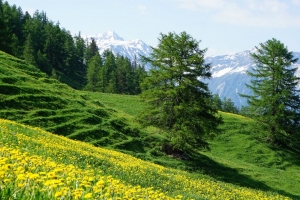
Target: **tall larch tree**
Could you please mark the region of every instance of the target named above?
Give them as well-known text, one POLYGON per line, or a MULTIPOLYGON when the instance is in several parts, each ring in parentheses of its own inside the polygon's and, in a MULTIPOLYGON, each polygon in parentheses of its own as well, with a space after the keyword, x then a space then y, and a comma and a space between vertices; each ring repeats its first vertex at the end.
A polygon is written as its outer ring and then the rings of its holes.
POLYGON ((263 43, 256 47, 257 52, 250 54, 257 66, 252 71, 248 71, 248 75, 252 77, 251 83, 246 85, 252 90, 253 94, 251 95, 241 95, 248 99, 249 109, 250 114, 269 127, 269 131, 268 140, 273 144, 280 144, 289 140, 299 140, 300 116, 300 105, 299 92, 296 88, 300 78, 295 76, 297 68, 292 65, 297 62, 297 59, 293 57, 293 54, 280 41, 273 38, 263 43))
POLYGON ((141 97, 146 103, 147 107, 141 116, 143 123, 156 126, 170 133, 170 139, 173 147, 181 149, 193 148, 198 147, 203 144, 204 136, 216 131, 219 123, 221 123, 221 119, 217 115, 217 110, 211 104, 211 94, 206 83, 200 80, 211 78, 211 72, 210 74, 211 65, 205 63, 204 56, 206 49, 199 49, 199 42, 185 32, 178 34, 173 33, 161 34, 157 48, 153 48, 153 51, 149 57, 142 57, 143 61, 151 64, 152 68, 143 83, 141 97))

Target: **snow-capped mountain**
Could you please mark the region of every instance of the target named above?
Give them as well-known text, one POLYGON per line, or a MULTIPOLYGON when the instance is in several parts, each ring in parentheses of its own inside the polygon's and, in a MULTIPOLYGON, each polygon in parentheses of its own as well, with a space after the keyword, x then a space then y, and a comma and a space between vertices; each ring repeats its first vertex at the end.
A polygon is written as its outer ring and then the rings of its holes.
MULTIPOLYGON (((249 54, 255 52, 255 49, 229 55, 206 57, 206 63, 212 63, 212 78, 207 81, 209 88, 213 94, 218 94, 222 100, 224 97, 229 98, 234 102, 237 107, 239 107, 247 105, 247 100, 239 96, 239 94, 251 94, 251 91, 247 88, 245 84, 250 83, 251 77, 246 74, 246 72, 252 69, 255 65, 249 54)), ((293 57, 299 58, 298 62, 294 66, 298 68, 296 76, 300 77, 300 53, 295 52, 293 57)))
POLYGON ((150 46, 149 46, 141 40, 140 39, 132 40, 127 41, 118 35, 113 31, 108 31, 103 34, 99 34, 94 36, 88 36, 94 38, 99 49, 100 54, 102 54, 105 50, 109 49, 116 55, 118 54, 128 58, 132 61, 135 61, 135 55, 137 60, 138 60, 140 55, 146 56, 150 54, 151 50, 150 46))
MULTIPOLYGON (((208 84, 210 91, 214 94, 218 94, 222 100, 224 97, 229 98, 233 101, 236 106, 239 107, 247 105, 246 99, 239 96, 239 94, 249 94, 252 92, 246 87, 245 83, 250 83, 251 77, 246 74, 246 71, 252 70, 250 69, 256 66, 251 58, 250 53, 257 51, 254 49, 248 50, 238 53, 228 55, 216 56, 210 56, 205 58, 206 63, 212 63, 212 78, 206 81, 208 84)), ((88 36, 94 38, 99 48, 100 55, 107 49, 109 49, 115 54, 123 55, 133 61, 134 59, 140 55, 147 56, 151 53, 152 49, 146 44, 141 40, 138 39, 134 40, 126 41, 121 37, 111 30, 105 33, 92 36, 88 36)), ((300 53, 294 51, 294 57, 299 58, 298 62, 294 65, 298 68, 296 74, 300 78, 300 53)), ((146 65, 146 69, 149 69, 151 67, 146 65)))

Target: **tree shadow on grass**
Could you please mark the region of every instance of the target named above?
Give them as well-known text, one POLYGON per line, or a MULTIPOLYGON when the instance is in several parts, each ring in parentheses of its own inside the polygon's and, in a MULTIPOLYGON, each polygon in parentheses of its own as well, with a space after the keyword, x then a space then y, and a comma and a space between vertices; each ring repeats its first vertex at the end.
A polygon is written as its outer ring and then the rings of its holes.
POLYGON ((207 156, 202 154, 196 153, 190 153, 190 159, 184 163, 184 168, 183 170, 195 173, 195 172, 199 172, 199 173, 208 175, 220 181, 229 183, 240 186, 259 190, 263 191, 267 191, 276 192, 282 195, 287 196, 293 199, 299 199, 300 197, 289 193, 282 190, 278 190, 274 189, 262 182, 254 179, 247 175, 241 174, 236 169, 228 167, 213 160, 207 156))
POLYGON ((280 157, 283 163, 284 160, 285 161, 294 165, 300 166, 300 140, 297 138, 289 137, 291 138, 285 137, 283 140, 275 144, 271 145, 270 146, 269 148, 276 152, 279 158, 280 157))

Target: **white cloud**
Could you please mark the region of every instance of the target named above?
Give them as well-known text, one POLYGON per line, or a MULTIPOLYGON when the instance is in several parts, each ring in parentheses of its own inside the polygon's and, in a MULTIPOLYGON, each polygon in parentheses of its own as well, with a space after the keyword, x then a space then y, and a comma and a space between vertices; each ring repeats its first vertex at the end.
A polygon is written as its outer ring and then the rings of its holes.
POLYGON ((147 11, 147 7, 143 5, 138 5, 137 8, 140 13, 145 14, 147 11))
POLYGON ((216 21, 222 23, 238 25, 256 27, 281 27, 296 26, 300 26, 300 13, 296 12, 292 12, 295 6, 299 6, 300 10, 300 0, 293 0, 292 5, 290 1, 270 0, 246 0, 242 1, 234 0, 217 0, 213 1, 201 0, 181 0, 181 7, 195 11, 206 11, 210 13, 210 17, 216 21))
POLYGON ((292 3, 298 5, 300 5, 300 0, 292 0, 292 3))

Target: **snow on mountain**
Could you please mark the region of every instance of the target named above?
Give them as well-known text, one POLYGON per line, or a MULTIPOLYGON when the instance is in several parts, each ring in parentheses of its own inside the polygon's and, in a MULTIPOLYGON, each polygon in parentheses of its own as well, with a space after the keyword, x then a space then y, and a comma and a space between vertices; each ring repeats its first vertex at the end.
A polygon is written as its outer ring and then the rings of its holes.
MULTIPOLYGON (((256 66, 251 58, 250 53, 256 52, 256 49, 253 49, 230 55, 217 56, 207 57, 205 58, 206 62, 212 64, 212 78, 207 81, 209 88, 213 94, 218 94, 222 100, 224 97, 229 98, 234 102, 237 107, 239 107, 247 105, 247 99, 240 97, 239 93, 240 94, 251 94, 251 90, 244 85, 250 83, 251 77, 245 73, 251 69, 256 66)), ((294 66, 298 68, 296 76, 300 77, 300 53, 294 53, 294 57, 299 58, 299 60, 294 66)))
MULTIPOLYGON (((247 101, 245 98, 241 98, 238 94, 251 94, 251 91, 244 85, 250 83, 251 77, 245 73, 251 69, 256 66, 251 58, 250 53, 254 53, 256 50, 256 48, 233 54, 218 56, 210 56, 205 58, 206 63, 212 63, 212 78, 209 80, 205 80, 208 84, 210 91, 214 94, 218 94, 222 100, 224 97, 229 98, 233 101, 236 106, 239 107, 247 105, 247 101)), ((112 31, 107 31, 106 33, 93 36, 88 36, 94 38, 99 48, 99 52, 102 54, 106 49, 109 49, 115 54, 123 55, 133 61, 135 57, 139 58, 139 55, 147 56, 151 53, 152 49, 146 44, 141 40, 137 39, 127 41, 112 31)), ((294 57, 299 58, 298 62, 295 65, 298 69, 296 73, 296 76, 300 77, 300 53, 294 51, 294 57)), ((151 67, 146 65, 146 69, 149 69, 151 67)), ((300 84, 299 87, 300 90, 300 84)))
POLYGON ((118 35, 113 31, 108 31, 103 34, 99 34, 95 37, 96 41, 97 41, 101 44, 102 43, 108 43, 114 41, 124 41, 124 39, 118 35))
MULTIPOLYGON (((116 55, 118 54, 128 58, 132 61, 134 61, 136 55, 137 60, 139 59, 139 55, 141 55, 146 56, 150 54, 152 50, 148 45, 141 40, 138 39, 134 40, 129 40, 127 41, 118 35, 113 31, 108 31, 103 34, 99 34, 94 36, 88 36, 94 38, 99 48, 99 53, 102 54, 105 50, 109 49, 116 55)), ((150 66, 146 66, 147 69, 150 66)))

